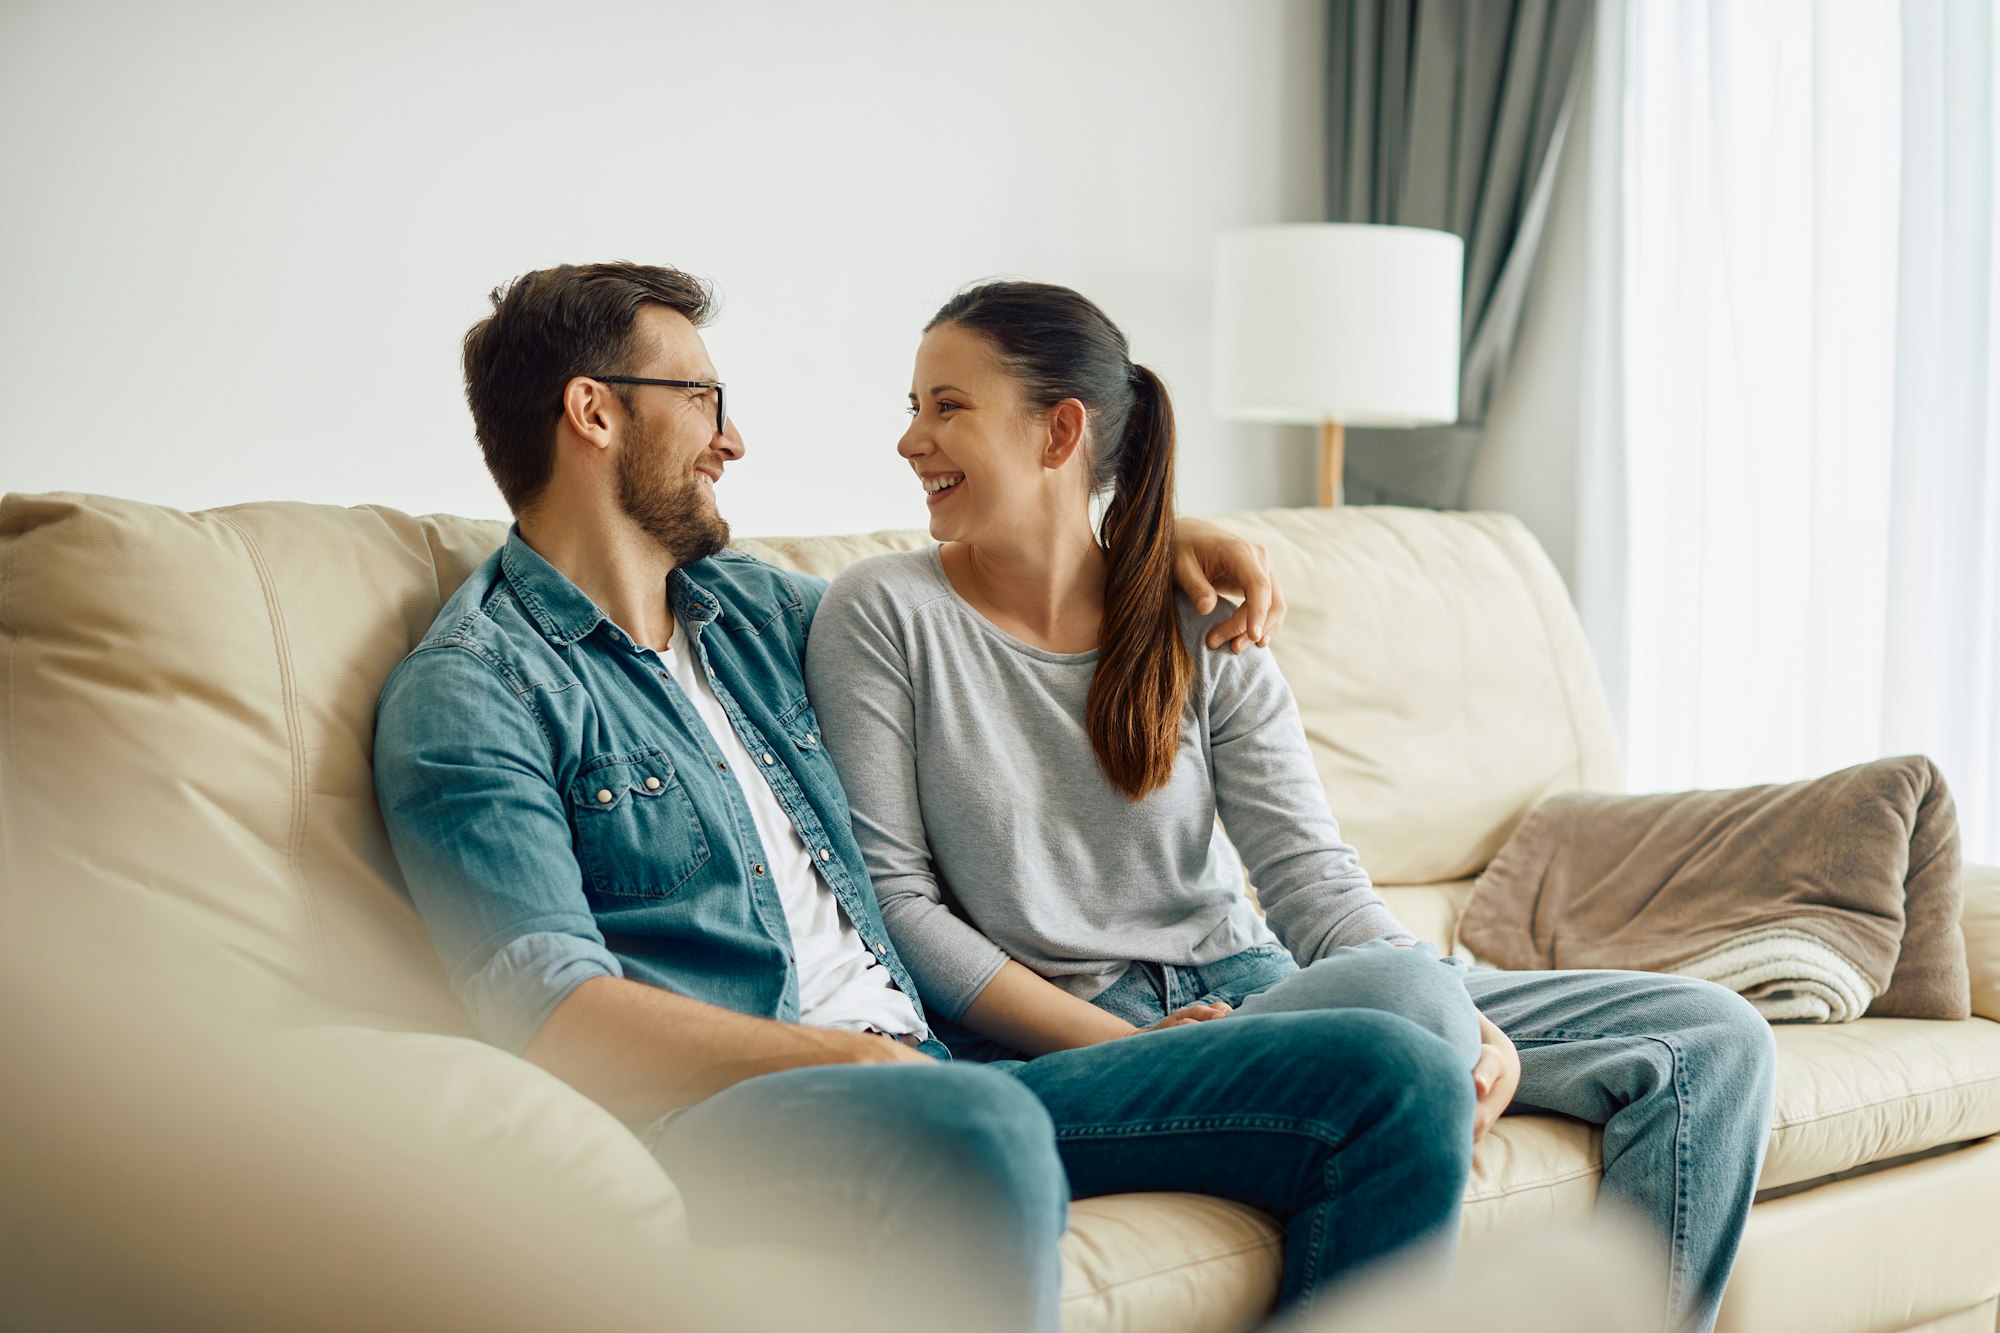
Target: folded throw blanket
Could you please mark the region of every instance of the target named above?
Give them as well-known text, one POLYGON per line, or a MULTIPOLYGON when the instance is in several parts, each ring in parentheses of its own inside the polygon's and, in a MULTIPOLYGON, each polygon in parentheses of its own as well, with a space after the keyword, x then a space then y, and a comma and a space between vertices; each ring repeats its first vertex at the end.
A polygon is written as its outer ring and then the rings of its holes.
POLYGON ((1533 810, 1480 876, 1460 925, 1459 938, 1480 960, 1508 969, 1630 968, 1704 977, 1741 992, 1771 1019, 1839 1022, 1863 1016, 1956 1019, 1970 1014, 1970 989, 1961 918, 1960 852, 1955 806, 1941 775, 1928 757, 1912 756, 1862 764, 1815 780, 1739 789, 1631 796, 1577 792, 1552 797, 1533 810))

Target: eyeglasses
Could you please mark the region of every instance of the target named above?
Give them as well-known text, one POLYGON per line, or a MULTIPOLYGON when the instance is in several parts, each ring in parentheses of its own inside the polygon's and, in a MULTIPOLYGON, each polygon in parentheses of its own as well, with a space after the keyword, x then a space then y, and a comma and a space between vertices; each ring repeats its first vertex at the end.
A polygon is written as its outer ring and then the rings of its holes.
POLYGON ((715 428, 718 434, 723 433, 726 421, 725 387, 723 382, 711 380, 693 381, 673 379, 663 379, 613 375, 589 377, 605 383, 643 385, 703 389, 714 389, 716 397, 716 409, 715 428))

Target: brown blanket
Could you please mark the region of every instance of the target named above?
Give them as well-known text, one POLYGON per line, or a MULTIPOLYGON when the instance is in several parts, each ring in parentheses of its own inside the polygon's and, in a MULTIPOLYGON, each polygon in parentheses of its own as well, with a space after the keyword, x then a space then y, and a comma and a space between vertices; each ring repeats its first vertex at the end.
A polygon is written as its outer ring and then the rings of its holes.
POLYGON ((1911 756, 1862 764, 1815 780, 1742 789, 1631 796, 1580 792, 1554 796, 1533 810, 1480 877, 1461 924, 1460 939, 1482 960, 1508 969, 1625 968, 1707 975, 1752 997, 1772 1017, 1894 1017, 1959 1019, 1970 1013, 1969 976, 1961 931, 1960 853, 1955 807, 1941 775, 1928 757, 1911 756))

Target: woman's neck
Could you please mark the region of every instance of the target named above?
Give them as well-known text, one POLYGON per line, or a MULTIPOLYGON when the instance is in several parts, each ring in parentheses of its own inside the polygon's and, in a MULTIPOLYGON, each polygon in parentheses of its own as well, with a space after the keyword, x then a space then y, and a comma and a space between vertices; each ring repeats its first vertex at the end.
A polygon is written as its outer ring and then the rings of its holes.
POLYGON ((1013 636, 1046 651, 1067 653, 1092 651, 1099 645, 1106 571, 1105 554, 1087 523, 1044 540, 1004 546, 949 543, 940 551, 945 572, 955 591, 977 611, 1013 636))

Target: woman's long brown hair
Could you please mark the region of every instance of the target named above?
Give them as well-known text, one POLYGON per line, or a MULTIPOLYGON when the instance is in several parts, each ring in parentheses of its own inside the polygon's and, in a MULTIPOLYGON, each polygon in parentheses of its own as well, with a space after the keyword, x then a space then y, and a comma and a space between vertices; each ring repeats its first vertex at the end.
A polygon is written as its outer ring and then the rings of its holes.
POLYGON ((1109 566, 1098 660, 1086 704, 1086 726, 1096 757, 1108 780, 1135 801, 1168 783, 1179 750, 1182 718, 1192 683, 1193 665, 1179 627, 1173 578, 1175 425, 1168 392, 1157 374, 1130 361, 1125 337, 1095 304, 1067 287, 1010 281, 980 284, 956 295, 925 327, 948 323, 985 337, 1020 384, 1029 410, 1041 413, 1068 397, 1082 402, 1093 424, 1093 488, 1113 491, 1099 531, 1109 566))

